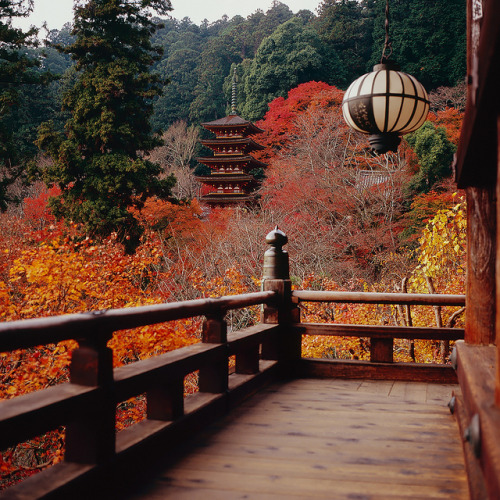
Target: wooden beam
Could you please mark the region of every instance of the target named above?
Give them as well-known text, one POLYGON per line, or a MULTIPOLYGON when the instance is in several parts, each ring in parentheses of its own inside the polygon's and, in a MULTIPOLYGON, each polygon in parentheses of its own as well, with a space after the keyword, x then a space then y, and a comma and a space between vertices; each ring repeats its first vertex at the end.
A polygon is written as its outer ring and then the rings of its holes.
POLYGON ((372 338, 370 346, 370 361, 373 363, 393 363, 393 355, 394 345, 393 338, 372 338))
MULTIPOLYGON (((500 203, 497 202, 497 216, 496 220, 497 224, 496 231, 496 313, 496 326, 495 330, 496 336, 495 341, 497 346, 496 377, 495 399, 495 403, 498 408, 500 408, 500 203)), ((497 116, 497 179, 500 179, 500 111, 499 109, 497 116)), ((497 181, 497 200, 500 200, 500 182, 497 181)))
POLYGON ((280 327, 276 324, 259 324, 233 332, 228 333, 227 337, 230 354, 232 354, 245 349, 249 346, 252 346, 260 343, 263 341, 276 336, 280 327))
POLYGON ((454 393, 454 398, 453 413, 457 421, 459 433, 462 441, 465 465, 468 484, 469 488, 470 500, 484 500, 488 498, 483 474, 480 466, 470 446, 463 438, 467 430, 469 424, 462 396, 454 393))
POLYGON ((180 376, 184 376, 196 370, 204 364, 209 364, 218 360, 227 359, 225 346, 216 344, 212 345, 199 343, 179 349, 135 363, 114 369, 114 388, 117 402, 126 400, 135 395, 140 394, 147 390, 148 386, 154 386, 158 381, 180 376))
POLYGON ((496 278, 495 274, 496 258, 496 194, 494 188, 487 189, 470 187, 466 189, 467 195, 467 308, 465 323, 465 341, 472 344, 487 345, 495 341, 495 316, 496 306, 495 302, 496 278))
POLYGON ((446 384, 457 384, 457 378, 455 373, 450 365, 406 363, 375 363, 363 361, 351 360, 329 360, 321 359, 303 358, 299 363, 297 369, 297 373, 299 377, 320 378, 337 378, 383 380, 411 381, 441 383, 446 384))
POLYGON ((459 189, 473 186, 488 188, 495 185, 496 173, 495 163, 496 159, 496 118, 494 110, 498 108, 498 89, 500 85, 500 22, 500 3, 496 1, 482 2, 483 18, 472 20, 472 0, 468 0, 468 73, 467 77, 468 89, 467 105, 456 156, 455 167, 457 181, 459 189), (475 40, 480 26, 480 39, 475 40), (471 34, 473 26, 477 33, 471 34))
POLYGON ((425 294, 390 293, 356 292, 324 291, 298 290, 292 292, 292 299, 295 302, 326 302, 349 303, 397 304, 420 305, 465 306, 465 295, 425 294))
POLYGON ((308 335, 350 336, 353 337, 365 337, 383 339, 403 338, 408 339, 441 340, 458 340, 464 338, 464 329, 456 328, 416 327, 411 327, 368 325, 334 324, 310 323, 303 323, 295 327, 301 334, 308 335))
POLYGON ((460 341, 456 344, 457 354, 457 373, 463 397, 466 419, 465 425, 470 425, 472 419, 476 414, 479 419, 480 429, 477 465, 481 468, 489 498, 500 498, 500 409, 493 404, 495 387, 496 363, 496 346, 489 346, 471 345, 460 341))
POLYGON ((0 323, 0 352, 25 348, 79 338, 93 338, 102 332, 115 331, 160 323, 174 320, 206 315, 221 314, 229 310, 242 308, 260 304, 272 304, 276 298, 276 294, 272 291, 264 291, 245 294, 215 298, 208 298, 188 301, 92 312, 0 323))
POLYGON ((3 450, 10 446, 42 434, 65 424, 67 420, 75 417, 87 407, 96 403, 96 394, 98 390, 94 387, 87 387, 68 383, 64 383, 47 389, 16 397, 2 402, 0 418, 0 427, 2 431, 0 435, 0 449, 3 450))

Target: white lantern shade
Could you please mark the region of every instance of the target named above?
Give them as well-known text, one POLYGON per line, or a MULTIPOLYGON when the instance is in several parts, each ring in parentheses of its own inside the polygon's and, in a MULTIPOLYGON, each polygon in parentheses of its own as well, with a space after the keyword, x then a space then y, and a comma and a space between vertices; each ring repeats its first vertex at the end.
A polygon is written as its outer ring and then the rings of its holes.
POLYGON ((425 122, 429 111, 429 99, 424 87, 412 76, 397 70, 397 66, 393 63, 375 65, 373 72, 363 75, 352 83, 347 90, 344 96, 342 107, 344 118, 348 125, 355 130, 378 137, 382 134, 396 135, 398 145, 400 136, 416 130, 425 122))

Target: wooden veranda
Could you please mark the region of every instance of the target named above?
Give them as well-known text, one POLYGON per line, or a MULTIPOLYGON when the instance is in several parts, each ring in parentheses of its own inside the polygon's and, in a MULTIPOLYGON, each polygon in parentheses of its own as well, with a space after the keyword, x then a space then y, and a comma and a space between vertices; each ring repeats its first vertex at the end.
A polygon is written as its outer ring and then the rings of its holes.
POLYGON ((466 296, 391 294, 361 294, 291 291, 283 236, 272 233, 265 259, 263 291, 252 294, 0 324, 0 352, 73 339, 79 344, 72 357, 69 382, 0 403, 0 450, 65 425, 65 460, 1 493, 2 498, 159 498, 318 498, 447 498, 500 499, 500 365, 498 361, 500 316, 500 251, 498 223, 500 116, 500 0, 468 0, 468 103, 455 167, 459 187, 466 189, 468 206, 468 271, 466 296), (465 329, 309 324, 300 322, 300 303, 304 301, 381 303, 388 304, 467 305, 465 329), (114 331, 201 315, 206 317, 201 343, 113 370, 112 351, 106 346, 114 331), (301 358, 301 338, 305 335, 341 335, 370 338, 371 361, 314 360, 301 358), (393 362, 394 338, 457 340, 452 366, 393 362), (115 425, 116 404, 138 394, 147 395, 147 419, 116 434, 115 425), (262 303, 262 323, 241 331, 228 333, 224 317, 228 311, 262 303), (198 370, 199 392, 184 398, 184 378, 198 370), (453 391, 452 418, 444 404, 453 391), (228 358, 235 356, 235 367, 230 372, 228 358), (464 466, 468 491, 464 488, 464 466))
POLYGON ((420 498, 465 499, 469 497, 461 444, 456 427, 447 406, 451 393, 458 386, 413 382, 331 379, 296 379, 289 381, 276 383, 264 389, 181 448, 173 463, 165 463, 154 479, 141 486, 130 498, 134 500, 168 498, 196 500, 248 498, 291 499, 333 498, 338 499, 389 499, 420 498))
POLYGON ((66 426, 65 461, 4 492, 5 498, 123 498, 133 491, 146 498, 195 494, 216 497, 224 490, 227 498, 240 493, 275 498, 288 495, 292 484, 299 497, 309 488, 309 496, 333 498, 400 496, 406 490, 409 496, 465 498, 464 463, 458 429, 446 405, 454 390, 459 398, 456 374, 450 365, 393 362, 393 338, 461 340, 464 329, 315 324, 299 322, 300 302, 334 302, 391 303, 464 306, 465 296, 292 291, 287 269, 287 255, 281 248, 287 238, 277 230, 267 235, 271 248, 266 252, 263 291, 244 295, 8 323, 0 325, 0 350, 6 350, 76 338, 80 347, 73 352, 68 383, 2 402, 0 449, 62 425, 66 426), (205 315, 202 343, 112 370, 112 353, 106 344, 116 330, 194 316, 205 315), (301 358, 301 340, 303 335, 345 335, 371 338, 371 361, 318 360, 301 358), (146 394, 148 418, 118 433, 115 429, 116 404, 138 394, 146 394), (230 310, 263 303, 262 324, 228 334, 224 315, 230 310), (184 398, 184 378, 195 371, 199 371, 199 392, 184 398), (238 443, 256 447, 250 460, 242 460, 247 453, 238 443), (182 445, 194 451, 181 461, 182 445), (218 446, 222 431, 228 443, 218 446), (234 370, 229 368, 229 358, 235 356, 234 370))

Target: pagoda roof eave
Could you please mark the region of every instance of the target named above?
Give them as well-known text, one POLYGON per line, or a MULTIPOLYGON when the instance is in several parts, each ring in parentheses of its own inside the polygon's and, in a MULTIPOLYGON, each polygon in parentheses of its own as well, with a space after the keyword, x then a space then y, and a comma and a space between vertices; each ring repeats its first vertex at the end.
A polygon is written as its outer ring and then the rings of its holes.
POLYGON ((250 156, 213 156, 211 157, 200 157, 196 158, 199 163, 208 164, 245 163, 246 162, 254 166, 263 168, 268 165, 257 160, 250 156))
POLYGON ((195 176, 196 180, 200 182, 213 183, 218 183, 222 181, 225 182, 246 182, 255 181, 255 179, 252 175, 238 174, 240 175, 224 174, 219 175, 195 176))
POLYGON ((254 196, 250 196, 247 194, 243 194, 239 195, 239 194, 234 195, 220 194, 221 195, 214 194, 205 195, 199 198, 201 202, 210 203, 240 203, 244 201, 253 201, 257 198, 254 196))
POLYGON ((209 122, 202 123, 201 125, 205 128, 209 130, 212 128, 216 129, 221 128, 233 127, 242 128, 247 128, 253 132, 251 133, 261 133, 265 131, 251 122, 243 119, 237 115, 228 115, 228 116, 209 122))
POLYGON ((252 146, 252 150, 264 150, 265 147, 257 143, 253 139, 247 138, 226 138, 222 139, 216 139, 200 140, 201 144, 208 146, 214 146, 224 144, 229 144, 233 145, 238 144, 246 144, 252 146))

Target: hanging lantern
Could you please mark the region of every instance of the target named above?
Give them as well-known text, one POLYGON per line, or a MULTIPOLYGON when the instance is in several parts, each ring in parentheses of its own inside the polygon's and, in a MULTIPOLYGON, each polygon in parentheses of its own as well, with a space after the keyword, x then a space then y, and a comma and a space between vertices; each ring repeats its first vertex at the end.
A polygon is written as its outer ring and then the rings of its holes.
POLYGON ((391 151, 396 151, 401 140, 400 136, 416 130, 425 122, 429 109, 429 99, 424 87, 412 76, 399 71, 399 67, 384 54, 387 49, 392 49, 389 41, 388 0, 386 6, 386 39, 381 63, 374 66, 373 72, 363 75, 352 83, 347 90, 344 96, 342 107, 344 118, 347 124, 353 129, 369 135, 369 141, 374 152, 381 154, 391 151))

